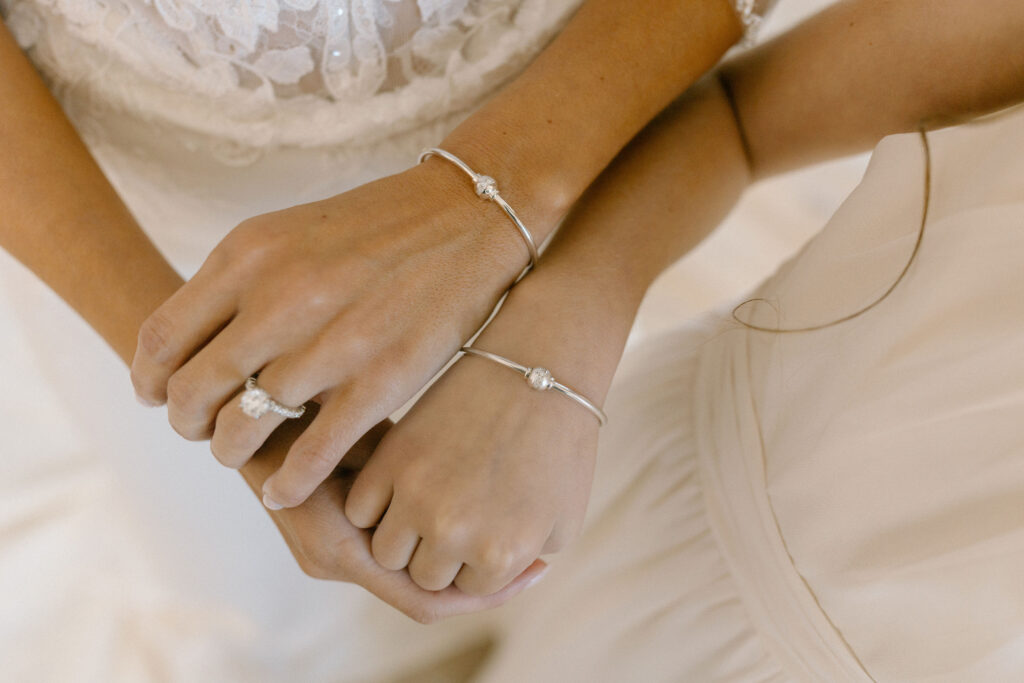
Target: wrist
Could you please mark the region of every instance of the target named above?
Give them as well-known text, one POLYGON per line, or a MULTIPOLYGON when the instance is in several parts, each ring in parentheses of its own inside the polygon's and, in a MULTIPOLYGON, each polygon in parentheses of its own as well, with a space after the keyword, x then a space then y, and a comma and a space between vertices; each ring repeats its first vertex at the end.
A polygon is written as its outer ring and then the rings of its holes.
POLYGON ((571 270, 541 267, 515 287, 497 315, 474 343, 478 348, 501 355, 529 367, 541 366, 549 369, 558 381, 569 386, 598 405, 602 404, 615 372, 639 304, 639 298, 617 292, 604 283, 571 270))
POLYGON ((527 131, 520 128, 512 130, 499 120, 484 126, 487 133, 478 132, 481 127, 475 120, 471 126, 468 122, 451 133, 439 146, 461 158, 477 172, 494 178, 503 196, 521 218, 539 246, 551 234, 579 196, 587 181, 577 188, 571 177, 549 153, 541 151, 545 147, 527 131))
MULTIPOLYGON (((531 250, 517 226, 498 204, 477 194, 472 179, 461 169, 450 161, 433 155, 402 173, 412 185, 412 194, 432 198, 431 213, 443 215, 442 227, 454 248, 464 255, 459 257, 463 267, 467 265, 477 277, 477 282, 499 294, 512 284, 525 267, 532 262, 531 250)), ((540 239, 530 224, 525 224, 536 246, 540 245, 540 239)), ((424 221, 423 225, 436 230, 437 221, 424 221)), ((475 173, 487 174, 466 162, 475 173)), ((498 186, 504 199, 505 192, 499 182, 498 186)))

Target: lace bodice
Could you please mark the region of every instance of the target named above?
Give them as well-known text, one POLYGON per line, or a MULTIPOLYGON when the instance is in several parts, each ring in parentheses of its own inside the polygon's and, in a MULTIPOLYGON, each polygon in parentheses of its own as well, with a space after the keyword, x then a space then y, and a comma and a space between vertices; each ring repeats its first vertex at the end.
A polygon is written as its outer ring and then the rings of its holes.
MULTIPOLYGON (((280 145, 325 146, 359 142, 368 144, 455 111, 466 109, 522 68, 545 44, 583 0, 0 0, 11 30, 63 98, 98 107, 108 107, 234 146, 237 152, 280 145)), ((750 26, 757 19, 753 0, 735 0, 750 26)))

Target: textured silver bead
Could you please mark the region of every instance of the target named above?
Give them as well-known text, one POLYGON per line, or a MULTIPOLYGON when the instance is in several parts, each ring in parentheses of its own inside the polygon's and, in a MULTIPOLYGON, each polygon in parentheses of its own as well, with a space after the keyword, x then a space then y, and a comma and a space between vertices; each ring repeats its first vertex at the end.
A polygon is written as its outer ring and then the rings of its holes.
POLYGON ((564 395, 589 411, 597 418, 601 427, 607 423, 607 416, 599 407, 588 399, 567 386, 556 381, 551 372, 543 367, 529 368, 506 358, 474 347, 465 346, 460 350, 465 354, 477 356, 491 361, 520 373, 531 388, 540 391, 552 390, 564 395))
POLYGON ((499 193, 496 181, 489 176, 482 175, 477 177, 475 184, 475 191, 477 196, 492 200, 496 197, 499 193))
POLYGON ((530 387, 536 390, 545 391, 552 388, 554 384, 554 379, 551 373, 547 369, 540 367, 528 369, 525 377, 530 387))
POLYGON ((499 205, 516 227, 527 248, 530 258, 529 264, 519 277, 520 280, 530 270, 535 267, 539 258, 539 253, 532 235, 522 222, 516 213, 500 194, 497 183, 493 177, 477 173, 455 155, 440 148, 432 148, 424 151, 420 154, 419 160, 420 164, 431 156, 437 156, 455 165, 471 178, 476 195, 480 198, 491 201, 499 205))

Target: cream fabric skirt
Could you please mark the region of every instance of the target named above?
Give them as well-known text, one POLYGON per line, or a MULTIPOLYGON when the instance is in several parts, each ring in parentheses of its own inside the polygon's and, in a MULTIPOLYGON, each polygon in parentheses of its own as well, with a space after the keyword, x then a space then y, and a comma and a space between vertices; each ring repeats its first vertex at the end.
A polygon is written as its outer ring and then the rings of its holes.
MULTIPOLYGON (((597 489, 589 525, 581 542, 557 562, 541 586, 522 598, 483 681, 837 681, 998 682, 1024 679, 1024 295, 1024 111, 1017 110, 974 124, 929 134, 932 159, 931 201, 922 245, 906 276, 889 297, 859 317, 818 331, 782 334, 752 331, 732 320, 731 306, 633 350, 620 371, 608 405, 613 421, 602 436, 597 489)), ((740 320, 775 329, 812 327, 862 309, 888 289, 913 251, 924 207, 925 150, 917 133, 888 137, 878 146, 862 183, 819 234, 750 297, 761 299, 738 309, 740 320)))

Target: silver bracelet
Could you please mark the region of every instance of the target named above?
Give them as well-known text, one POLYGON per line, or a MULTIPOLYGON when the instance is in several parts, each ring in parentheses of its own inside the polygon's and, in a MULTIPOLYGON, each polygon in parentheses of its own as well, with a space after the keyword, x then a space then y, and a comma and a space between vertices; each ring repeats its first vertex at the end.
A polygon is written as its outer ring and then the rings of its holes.
POLYGON ((517 228, 529 252, 530 262, 523 274, 536 266, 539 256, 538 250, 532 235, 509 204, 501 197, 496 182, 492 177, 476 173, 464 162, 456 156, 440 148, 430 148, 421 153, 418 160, 420 164, 431 156, 437 156, 446 160, 458 167, 471 178, 474 184, 474 190, 478 197, 495 202, 502 208, 517 228))
POLYGON ((531 388, 541 391, 554 390, 566 396, 591 412, 598 420, 602 427, 607 423, 607 416, 601 409, 588 399, 563 384, 557 382, 549 371, 542 367, 529 368, 501 356, 472 347, 465 346, 460 349, 465 354, 474 355, 491 361, 511 369, 522 375, 531 388))

